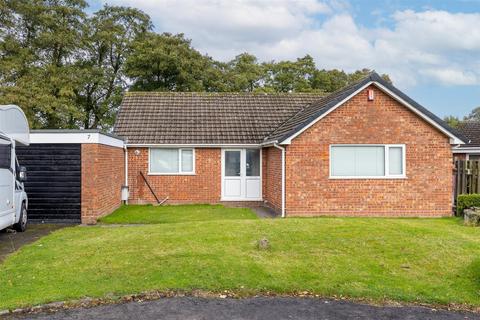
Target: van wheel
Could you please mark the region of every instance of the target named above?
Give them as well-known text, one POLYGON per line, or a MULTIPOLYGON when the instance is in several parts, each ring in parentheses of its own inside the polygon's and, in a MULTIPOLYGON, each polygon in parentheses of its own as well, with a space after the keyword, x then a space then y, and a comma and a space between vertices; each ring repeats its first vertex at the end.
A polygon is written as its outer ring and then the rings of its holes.
POLYGON ((19 222, 13 225, 13 228, 18 232, 23 232, 26 230, 27 226, 27 219, 28 221, 27 214, 27 210, 25 206, 25 203, 22 203, 21 214, 19 222))

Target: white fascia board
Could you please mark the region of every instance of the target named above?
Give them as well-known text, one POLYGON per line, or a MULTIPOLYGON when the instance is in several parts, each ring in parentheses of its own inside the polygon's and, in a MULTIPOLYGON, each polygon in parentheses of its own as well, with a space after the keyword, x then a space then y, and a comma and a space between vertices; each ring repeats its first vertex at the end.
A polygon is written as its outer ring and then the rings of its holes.
POLYGON ((30 142, 34 144, 49 143, 53 143, 64 144, 68 143, 75 144, 101 144, 116 147, 123 148, 124 144, 122 140, 118 139, 99 133, 70 133, 61 132, 57 133, 30 133, 30 142))
POLYGON ((292 139, 296 137, 312 126, 320 120, 339 107, 363 90, 372 84, 376 86, 380 89, 385 93, 393 98, 418 115, 423 119, 436 128, 444 134, 450 138, 450 144, 464 144, 464 141, 463 141, 449 132, 444 128, 434 121, 429 117, 421 112, 417 109, 402 99, 394 93, 379 83, 375 81, 370 81, 347 97, 323 114, 318 117, 313 121, 305 127, 300 130, 280 143, 281 144, 291 144, 292 139))
POLYGON ((455 153, 480 153, 480 147, 454 147, 453 149, 452 147, 452 152, 455 153))
POLYGON ((127 144, 129 143, 125 144, 127 148, 140 147, 159 147, 157 148, 166 147, 176 147, 181 148, 185 147, 200 148, 258 148, 262 146, 261 144, 127 144))

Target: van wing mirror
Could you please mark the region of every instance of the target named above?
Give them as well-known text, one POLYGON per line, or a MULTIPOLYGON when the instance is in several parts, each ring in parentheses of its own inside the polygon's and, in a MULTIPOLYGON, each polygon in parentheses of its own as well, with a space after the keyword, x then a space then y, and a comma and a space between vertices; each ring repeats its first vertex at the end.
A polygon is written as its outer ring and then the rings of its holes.
POLYGON ((18 181, 23 182, 27 181, 27 171, 26 167, 22 166, 19 167, 18 176, 18 181))

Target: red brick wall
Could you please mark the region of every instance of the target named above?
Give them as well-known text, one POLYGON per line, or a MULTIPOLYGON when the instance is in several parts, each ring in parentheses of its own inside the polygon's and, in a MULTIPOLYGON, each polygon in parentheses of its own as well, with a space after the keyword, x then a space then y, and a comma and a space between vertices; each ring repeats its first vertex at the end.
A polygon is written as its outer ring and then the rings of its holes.
POLYGON ((286 201, 287 215, 344 215, 409 216, 446 216, 451 214, 452 200, 452 153, 448 138, 412 112, 376 88, 372 86, 375 91, 375 101, 367 101, 367 94, 364 90, 301 134, 287 148, 286 159, 287 173, 286 182, 287 194, 286 201), (335 180, 329 179, 329 144, 406 144, 406 171, 407 179, 363 179, 335 180))
POLYGON ((216 203, 220 201, 221 193, 221 149, 217 148, 196 148, 195 151, 195 175, 148 175, 148 148, 137 148, 133 147, 128 149, 128 174, 130 194, 129 202, 134 203, 155 203, 155 199, 140 174, 140 170, 144 173, 149 183, 154 190, 158 198, 163 199, 169 197, 168 203, 216 203), (140 154, 136 155, 134 150, 139 150, 140 154))
POLYGON ((121 205, 121 187, 124 183, 125 172, 124 167, 124 150, 121 148, 98 144, 82 144, 81 167, 82 172, 81 207, 81 215, 82 223, 87 224, 95 224, 97 218, 110 213, 121 205))
POLYGON ((263 198, 266 202, 266 204, 274 209, 278 212, 282 211, 281 210, 281 205, 282 187, 281 183, 282 181, 281 152, 278 148, 272 147, 262 149, 263 165, 262 171, 263 175, 262 179, 263 187, 263 198))

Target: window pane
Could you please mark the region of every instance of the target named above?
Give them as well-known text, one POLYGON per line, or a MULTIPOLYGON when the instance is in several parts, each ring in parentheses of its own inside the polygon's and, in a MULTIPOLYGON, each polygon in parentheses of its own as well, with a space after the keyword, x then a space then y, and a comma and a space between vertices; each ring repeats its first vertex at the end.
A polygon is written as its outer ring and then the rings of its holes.
POLYGON ((239 151, 225 151, 225 176, 240 176, 240 158, 241 152, 239 151))
POLYGON ((382 146, 363 146, 361 147, 355 147, 355 176, 385 176, 385 148, 382 146))
POLYGON ((187 150, 183 149, 181 150, 182 154, 182 172, 193 172, 193 150, 187 150))
POLYGON ((390 147, 389 150, 389 173, 392 175, 399 175, 403 174, 403 163, 402 148, 400 147, 390 147))
POLYGON ((355 176, 355 158, 354 160, 355 152, 355 147, 345 146, 336 146, 331 148, 331 167, 332 165, 331 171, 333 176, 355 176))
POLYGON ((178 149, 151 149, 150 158, 150 171, 154 173, 179 173, 178 162, 179 162, 178 155, 179 157, 178 149))
POLYGON ((11 145, 9 144, 5 144, 0 142, 0 168, 4 169, 8 169, 11 168, 11 145))
POLYGON ((385 176, 385 161, 384 146, 335 146, 331 148, 331 156, 332 176, 385 176))
POLYGON ((246 152, 246 175, 249 176, 260 176, 260 150, 258 149, 247 149, 246 152))

